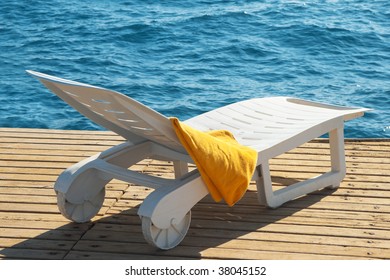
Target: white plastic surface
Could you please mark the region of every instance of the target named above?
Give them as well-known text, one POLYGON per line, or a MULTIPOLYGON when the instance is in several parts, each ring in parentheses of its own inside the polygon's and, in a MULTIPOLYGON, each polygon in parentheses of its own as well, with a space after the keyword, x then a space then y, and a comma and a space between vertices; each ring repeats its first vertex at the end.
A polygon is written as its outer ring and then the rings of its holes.
POLYGON ((145 238, 148 243, 161 249, 166 250, 171 249, 177 246, 185 237, 190 226, 191 218, 191 211, 189 211, 182 219, 178 221, 173 218, 169 227, 165 228, 160 228, 154 225, 150 217, 141 217, 142 226, 142 230, 145 238))
POLYGON ((96 123, 122 136, 131 142, 138 143, 146 139, 153 141, 182 152, 184 151, 172 127, 169 119, 159 113, 129 97, 117 92, 102 88, 63 79, 37 72, 28 70, 28 73, 41 81, 49 89, 79 112, 96 123))
MULTIPOLYGON (((188 174, 188 164, 191 160, 177 138, 169 120, 164 116, 122 94, 101 88, 67 80, 32 71, 28 71, 62 99, 91 120, 123 136, 127 142, 80 162, 69 168, 58 178, 55 188, 58 193, 58 205, 64 216, 78 222, 83 222, 93 217, 99 210, 104 199, 104 185, 114 178, 131 183, 143 184, 157 189, 145 199, 138 212, 142 220, 142 227, 145 238, 149 243, 162 249, 169 249, 178 245, 184 237, 189 227, 191 218, 190 209, 209 192, 196 170, 188 174), (139 161, 151 157, 174 161, 176 179, 162 179, 128 170, 133 165, 139 161)), ((257 168, 253 178, 257 183, 259 202, 273 208, 278 207, 289 200, 326 187, 337 188, 346 173, 345 163, 343 125, 345 121, 362 116, 368 109, 342 107, 286 97, 270 97, 242 101, 203 114, 186 121, 188 125, 205 131, 217 129, 228 129, 241 144, 251 147, 258 152, 257 168), (273 192, 269 164, 270 159, 299 146, 326 133, 330 135, 331 171, 314 178, 295 184, 273 192)))
POLYGON ((269 97, 246 100, 222 107, 187 120, 186 123, 197 129, 205 131, 217 129, 227 129, 231 131, 235 137, 241 144, 251 147, 260 153, 269 150, 272 157, 288 150, 292 147, 302 144, 303 138, 310 140, 328 132, 340 125, 337 118, 344 120, 362 116, 367 109, 357 108, 351 108, 327 105, 288 97, 269 97))
POLYGON ((76 203, 69 202, 66 198, 66 194, 60 193, 62 192, 57 192, 57 204, 60 211, 63 216, 75 222, 80 223, 88 222, 91 219, 98 213, 102 206, 104 201, 105 195, 105 188, 102 188, 95 196, 76 204, 76 203))

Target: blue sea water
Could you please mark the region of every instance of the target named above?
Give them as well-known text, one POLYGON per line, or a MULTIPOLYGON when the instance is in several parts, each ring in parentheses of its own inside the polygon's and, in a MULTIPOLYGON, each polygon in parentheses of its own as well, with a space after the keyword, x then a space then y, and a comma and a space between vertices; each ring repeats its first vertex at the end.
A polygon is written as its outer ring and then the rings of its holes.
POLYGON ((195 0, 189 1, 89 0, 1 0, 0 8, 0 127, 24 127, 70 129, 101 129, 68 106, 25 73, 26 68, 119 91, 138 100, 168 116, 176 116, 183 120, 214 108, 248 98, 282 95, 341 105, 373 108, 365 117, 346 123, 346 138, 390 138, 390 1, 330 0, 287 1, 283 0, 245 1, 195 0))

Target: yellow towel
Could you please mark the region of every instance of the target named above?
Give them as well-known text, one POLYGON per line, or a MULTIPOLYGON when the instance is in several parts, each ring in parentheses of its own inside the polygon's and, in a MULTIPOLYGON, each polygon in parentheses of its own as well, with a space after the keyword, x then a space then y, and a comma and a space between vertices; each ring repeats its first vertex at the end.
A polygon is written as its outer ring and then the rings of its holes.
POLYGON ((242 145, 238 143, 230 132, 225 130, 216 130, 208 132, 203 132, 193 128, 181 122, 176 118, 169 118, 180 141, 195 163, 213 199, 218 202, 223 198, 230 207, 242 198, 248 187, 256 165, 257 159, 257 152, 250 148, 242 145))

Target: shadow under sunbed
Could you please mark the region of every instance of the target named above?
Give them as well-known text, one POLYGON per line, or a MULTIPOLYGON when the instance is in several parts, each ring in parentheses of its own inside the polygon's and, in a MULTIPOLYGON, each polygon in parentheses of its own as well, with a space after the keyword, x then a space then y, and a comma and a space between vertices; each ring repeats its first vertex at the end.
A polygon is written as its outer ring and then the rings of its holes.
MULTIPOLYGON (((257 191, 248 191, 241 201, 233 207, 229 207, 222 203, 215 203, 210 197, 206 197, 192 209, 192 220, 190 228, 186 236, 180 245, 173 249, 166 251, 161 250, 147 244, 142 233, 141 222, 137 214, 138 206, 96 219, 92 222, 82 224, 70 223, 60 227, 44 230, 42 234, 0 250, 0 257, 5 258, 28 259, 156 259, 203 259, 207 258, 226 259, 253 259, 262 258, 258 242, 267 242, 269 236, 275 232, 268 227, 275 223, 283 223, 283 220, 312 205, 331 193, 331 190, 324 190, 287 203, 278 209, 268 209, 257 204, 257 191)), ((294 227, 294 224, 287 222, 288 226, 294 227)), ((286 242, 282 239, 276 242, 286 242)))

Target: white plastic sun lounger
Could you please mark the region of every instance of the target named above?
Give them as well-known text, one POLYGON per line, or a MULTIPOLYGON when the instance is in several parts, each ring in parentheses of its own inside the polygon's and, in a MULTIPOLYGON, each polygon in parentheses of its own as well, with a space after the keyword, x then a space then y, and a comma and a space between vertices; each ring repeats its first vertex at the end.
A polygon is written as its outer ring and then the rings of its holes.
MULTIPOLYGON (((149 187, 156 189, 143 202, 138 211, 142 224, 142 229, 145 239, 151 244, 162 249, 169 249, 178 245, 186 235, 191 219, 191 208, 209 193, 197 170, 188 173, 187 163, 193 162, 180 143, 168 118, 124 95, 106 89, 59 78, 28 70, 29 74, 39 79, 43 84, 71 106, 96 123, 124 137, 127 141, 71 166, 60 175, 54 186, 57 196, 59 210, 67 218, 76 222, 86 222, 95 216, 102 206, 105 196, 105 185, 113 178, 149 187), (174 161, 175 179, 163 179, 129 170, 128 168, 147 157, 174 161)), ((323 188, 337 188, 346 174, 343 128, 344 121, 362 116, 367 109, 340 107, 311 102, 287 97, 272 97, 247 100, 220 108, 190 119, 184 122, 195 128, 202 130, 225 129, 230 130, 241 144, 252 147, 258 152, 257 167, 252 179, 256 181, 260 204, 275 208, 290 200, 323 188), (273 192, 268 160, 329 132, 331 163, 331 170, 322 175, 273 192)))

